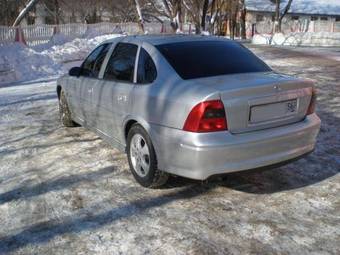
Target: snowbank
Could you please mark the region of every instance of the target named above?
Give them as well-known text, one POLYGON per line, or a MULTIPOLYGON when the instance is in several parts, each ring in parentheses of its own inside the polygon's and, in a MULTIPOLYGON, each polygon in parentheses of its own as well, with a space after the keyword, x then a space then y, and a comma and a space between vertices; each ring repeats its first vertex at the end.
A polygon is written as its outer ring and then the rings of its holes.
POLYGON ((95 37, 91 39, 86 38, 82 39, 75 39, 70 42, 70 38, 58 36, 54 37, 49 43, 42 45, 30 48, 18 43, 13 44, 0 47, 0 84, 22 81, 34 80, 41 78, 61 75, 64 72, 62 68, 62 63, 67 62, 84 59, 89 52, 99 44, 105 40, 117 37, 123 35, 117 34, 113 34, 111 35, 104 35, 95 37))
POLYGON ((271 44, 272 36, 273 35, 267 34, 257 34, 253 36, 252 41, 253 44, 271 44))
POLYGON ((50 76, 61 75, 61 64, 57 63, 49 56, 35 51, 19 43, 15 43, 10 45, 0 47, 0 62, 2 63, 0 73, 0 84, 26 80, 33 80, 41 77, 50 76))
POLYGON ((81 60, 85 58, 89 52, 99 44, 106 40, 117 37, 122 36, 121 34, 114 34, 110 35, 104 35, 95 37, 91 39, 83 38, 85 39, 77 38, 70 42, 66 42, 65 44, 52 46, 50 49, 45 50, 40 53, 51 56, 54 60, 59 63, 72 61, 77 60, 81 60))
POLYGON ((62 45, 73 40, 75 38, 68 36, 67 36, 63 34, 55 34, 48 43, 40 44, 37 45, 32 47, 30 47, 36 51, 42 52, 43 51, 49 49, 54 46, 58 45, 62 45))
POLYGON ((291 33, 287 34, 277 33, 273 35, 265 34, 258 34, 253 36, 252 43, 255 44, 265 44, 289 46, 336 46, 336 47, 340 46, 340 33, 322 32, 300 32, 298 33, 291 33))

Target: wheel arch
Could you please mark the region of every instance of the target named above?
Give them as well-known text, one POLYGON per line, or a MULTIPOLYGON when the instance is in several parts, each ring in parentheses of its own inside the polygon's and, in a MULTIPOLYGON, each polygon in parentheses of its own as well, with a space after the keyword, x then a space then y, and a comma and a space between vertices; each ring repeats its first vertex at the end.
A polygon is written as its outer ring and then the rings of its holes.
POLYGON ((58 99, 60 99, 60 96, 62 88, 61 85, 57 85, 56 91, 57 93, 58 99))
POLYGON ((135 119, 131 119, 129 120, 125 123, 124 130, 124 137, 126 144, 127 142, 127 137, 129 132, 131 128, 134 124, 138 123, 135 119))
POLYGON ((138 124, 142 126, 148 134, 156 150, 157 146, 157 141, 154 139, 152 129, 150 125, 147 121, 142 118, 134 116, 128 116, 124 122, 123 128, 124 132, 124 141, 127 146, 127 139, 129 131, 134 124, 138 124))

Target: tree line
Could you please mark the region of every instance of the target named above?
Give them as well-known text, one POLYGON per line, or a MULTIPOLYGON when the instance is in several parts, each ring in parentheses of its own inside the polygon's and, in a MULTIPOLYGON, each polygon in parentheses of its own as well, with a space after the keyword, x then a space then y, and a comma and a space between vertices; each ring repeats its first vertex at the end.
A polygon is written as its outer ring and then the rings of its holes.
MULTIPOLYGON (((85 23, 96 23, 108 19, 112 22, 139 22, 143 29, 143 23, 152 21, 165 22, 170 22, 171 26, 174 31, 180 31, 184 22, 191 22, 195 28, 196 34, 205 31, 216 34, 224 34, 227 30, 232 37, 236 35, 245 38, 246 30, 246 12, 245 0, 71 0, 0 0, 0 25, 19 25, 21 21, 25 18, 29 25, 34 23, 38 13, 37 6, 39 5, 44 7, 45 12, 47 12, 46 23, 54 24, 80 22, 85 23)), ((283 17, 289 10, 292 0, 288 0, 288 3, 282 8, 282 0, 268 0, 276 4, 275 19, 276 31, 280 31, 281 23, 283 17)))

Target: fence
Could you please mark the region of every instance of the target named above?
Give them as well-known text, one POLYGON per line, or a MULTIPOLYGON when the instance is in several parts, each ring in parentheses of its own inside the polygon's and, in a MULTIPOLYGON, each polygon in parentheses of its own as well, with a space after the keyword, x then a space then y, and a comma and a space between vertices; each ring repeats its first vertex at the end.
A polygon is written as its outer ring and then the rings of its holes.
MULTIPOLYGON (((312 21, 306 18, 298 20, 290 20, 284 19, 282 24, 281 29, 284 34, 288 34, 294 32, 325 32, 336 33, 340 32, 340 21, 324 21, 320 20, 312 21)), ((261 34, 272 34, 274 25, 270 18, 263 21, 257 22, 256 23, 254 28, 251 28, 253 24, 249 23, 247 25, 247 31, 250 38, 253 33, 261 34), (254 30, 252 34, 251 32, 252 30, 254 30)))
MULTIPOLYGON (((142 32, 138 23, 104 23, 88 24, 75 23, 73 24, 49 25, 33 25, 22 27, 10 27, 0 26, 0 44, 9 44, 18 41, 24 42, 29 46, 35 46, 41 44, 47 43, 57 34, 72 38, 81 38, 89 36, 101 35, 113 33, 117 33, 138 34, 142 32)), ((144 23, 144 31, 149 34, 172 33, 174 32, 169 23, 144 23)), ((191 33, 191 24, 184 24, 182 29, 184 33, 191 33)))

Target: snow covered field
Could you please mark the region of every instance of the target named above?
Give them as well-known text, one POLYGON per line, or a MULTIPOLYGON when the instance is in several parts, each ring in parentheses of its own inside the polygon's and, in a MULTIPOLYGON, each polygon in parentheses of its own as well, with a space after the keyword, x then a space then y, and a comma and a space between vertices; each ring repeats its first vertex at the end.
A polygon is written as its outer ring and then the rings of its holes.
POLYGON ((129 173, 126 156, 113 149, 91 132, 79 127, 69 129, 61 126, 58 120, 57 101, 53 77, 45 78, 46 81, 13 83, 0 86, 0 254, 10 252, 17 254, 276 254, 340 254, 340 63, 336 49, 293 48, 278 48, 267 46, 248 46, 276 70, 294 75, 315 79, 319 90, 318 107, 317 111, 322 120, 322 126, 315 152, 306 158, 274 170, 262 172, 246 172, 229 175, 222 179, 213 179, 204 183, 173 177, 165 189, 151 190, 140 187, 129 173))

